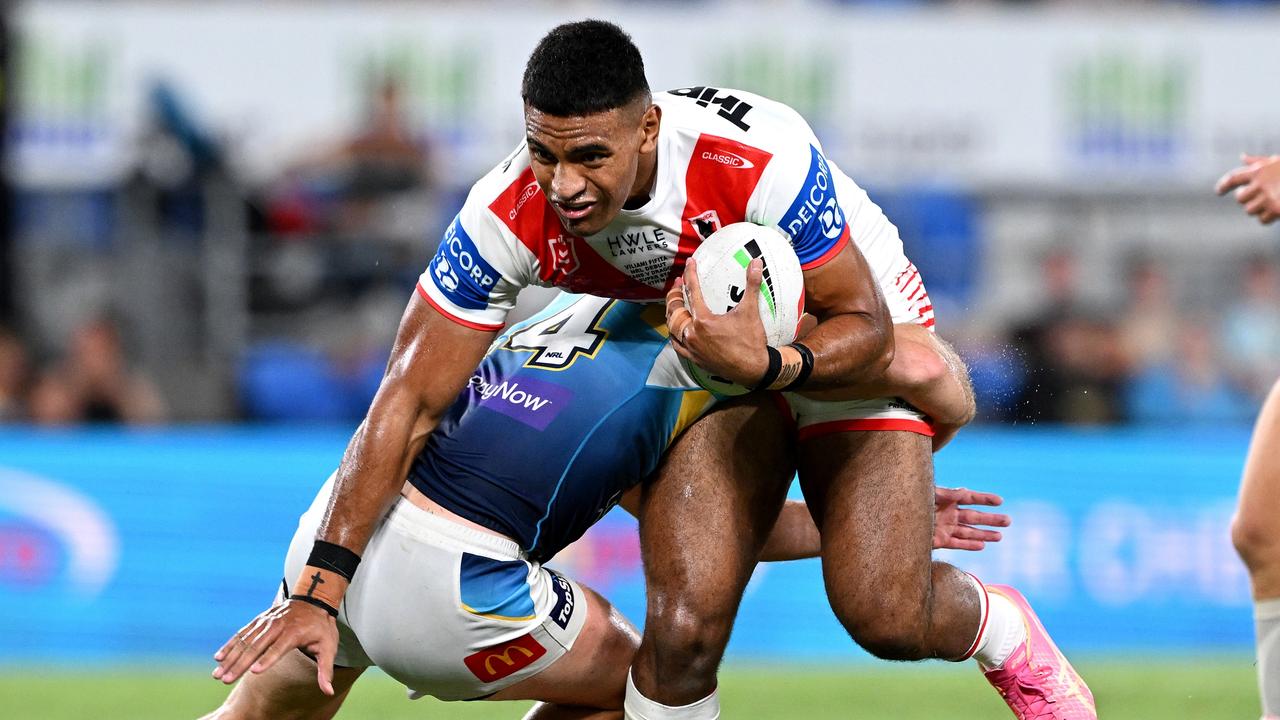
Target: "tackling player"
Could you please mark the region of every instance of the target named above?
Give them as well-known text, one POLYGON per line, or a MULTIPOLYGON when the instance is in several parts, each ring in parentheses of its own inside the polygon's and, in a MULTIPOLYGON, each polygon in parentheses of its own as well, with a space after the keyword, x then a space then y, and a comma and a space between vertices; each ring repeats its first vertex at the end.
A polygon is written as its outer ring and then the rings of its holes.
MULTIPOLYGON (((542 565, 619 502, 634 514, 640 480, 654 468, 667 445, 712 402, 709 393, 696 387, 667 341, 661 307, 586 296, 562 295, 542 312, 504 334, 483 361, 410 468, 401 495, 377 527, 334 620, 339 640, 310 647, 320 667, 274 635, 276 621, 289 607, 283 601, 240 631, 218 654, 220 679, 231 683, 252 665, 263 672, 248 674, 213 718, 324 718, 333 716, 361 671, 375 663, 417 695, 430 694, 447 700, 534 699, 546 701, 530 717, 619 717, 626 676, 639 639, 631 624, 594 591, 542 565), (316 684, 317 673, 331 684, 332 697, 316 684), (593 336, 590 346, 574 349, 584 333, 593 336), (260 659, 248 646, 269 647, 260 659)), ((993 495, 938 488, 938 546, 977 550, 1000 535, 972 524, 1007 525, 1005 517, 961 508, 958 503, 998 504, 993 495)), ((760 557, 767 560, 815 556, 819 534, 802 503, 790 503, 782 512, 760 557)), ((300 522, 284 565, 287 577, 300 574, 333 487, 328 481, 300 522)), ((749 400, 733 405, 718 417, 740 421, 771 413, 768 405, 749 400)), ((323 576, 298 600, 326 607, 323 576)), ((764 440, 781 446, 781 433, 764 440)))

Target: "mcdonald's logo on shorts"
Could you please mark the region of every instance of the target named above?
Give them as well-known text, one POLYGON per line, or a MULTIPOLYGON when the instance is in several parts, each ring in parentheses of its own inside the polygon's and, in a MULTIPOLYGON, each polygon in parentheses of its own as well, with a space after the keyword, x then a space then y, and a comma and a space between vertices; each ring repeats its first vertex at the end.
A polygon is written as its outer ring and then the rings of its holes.
POLYGON ((493 682, 508 676, 528 666, 546 654, 546 649, 530 635, 526 634, 512 641, 486 648, 464 658, 464 664, 478 679, 485 683, 493 682))

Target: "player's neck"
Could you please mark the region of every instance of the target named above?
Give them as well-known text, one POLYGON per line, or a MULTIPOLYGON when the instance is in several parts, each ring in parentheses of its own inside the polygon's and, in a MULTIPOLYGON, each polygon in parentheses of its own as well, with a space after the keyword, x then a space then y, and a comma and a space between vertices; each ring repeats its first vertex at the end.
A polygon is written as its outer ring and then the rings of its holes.
POLYGON ((657 169, 657 151, 641 155, 635 183, 631 194, 627 199, 623 207, 629 210, 641 207, 651 198, 656 181, 657 169))

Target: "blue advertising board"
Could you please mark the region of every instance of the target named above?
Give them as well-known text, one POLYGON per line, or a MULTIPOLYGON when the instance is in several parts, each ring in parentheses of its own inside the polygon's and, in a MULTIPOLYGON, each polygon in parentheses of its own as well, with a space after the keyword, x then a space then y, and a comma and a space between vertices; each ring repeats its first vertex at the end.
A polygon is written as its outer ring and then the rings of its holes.
MULTIPOLYGON (((207 658, 227 636, 268 604, 279 586, 284 553, 300 515, 341 456, 351 428, 306 429, 232 428, 149 431, 0 431, 0 663, 207 658)), ((1187 652, 1218 648, 1242 652, 1253 639, 1247 577, 1229 543, 1228 527, 1248 437, 1246 431, 1195 432, 968 430, 936 458, 939 484, 1000 492, 1014 521, 1002 542, 980 553, 947 552, 942 555, 987 581, 1014 584, 1029 596, 1067 652, 1187 652)), ((824 661, 866 657, 852 646, 827 608, 818 560, 761 565, 749 586, 730 648, 730 659, 824 661)), ((616 510, 550 565, 600 590, 637 623, 643 620, 644 598, 634 521, 616 510)))

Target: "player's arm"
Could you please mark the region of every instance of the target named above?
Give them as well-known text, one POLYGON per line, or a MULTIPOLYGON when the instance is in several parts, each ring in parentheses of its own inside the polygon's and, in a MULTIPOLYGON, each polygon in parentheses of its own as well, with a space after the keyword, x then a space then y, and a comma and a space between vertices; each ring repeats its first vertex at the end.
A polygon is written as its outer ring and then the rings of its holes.
POLYGON ((970 422, 976 414, 976 402, 969 374, 963 361, 950 345, 923 326, 912 323, 902 323, 894 326, 895 351, 892 361, 882 376, 867 382, 827 391, 805 391, 803 395, 821 400, 848 400, 899 397, 928 416, 934 428, 934 451, 942 448, 959 429, 970 422))
POLYGON ((336 614, 359 559, 378 523, 400 491, 409 466, 480 361, 495 333, 466 327, 449 318, 415 295, 403 316, 385 376, 365 418, 350 441, 336 475, 335 485, 309 561, 292 585, 290 599, 267 610, 243 628, 214 655, 219 664, 212 676, 229 684, 249 670, 260 673, 296 647, 317 659, 319 685, 324 693, 332 695, 332 666, 337 644, 336 614))
POLYGON ((761 262, 754 259, 748 267, 747 288, 742 301, 729 313, 717 314, 710 310, 702 296, 695 263, 691 258, 683 276, 667 295, 667 320, 677 353, 706 369, 751 389, 820 389, 856 385, 879 379, 893 358, 893 330, 888 309, 867 264, 857 248, 846 242, 836 256, 818 268, 805 272, 806 306, 819 321, 803 342, 808 358, 794 344, 777 349, 768 348, 756 306, 762 275, 761 262))

